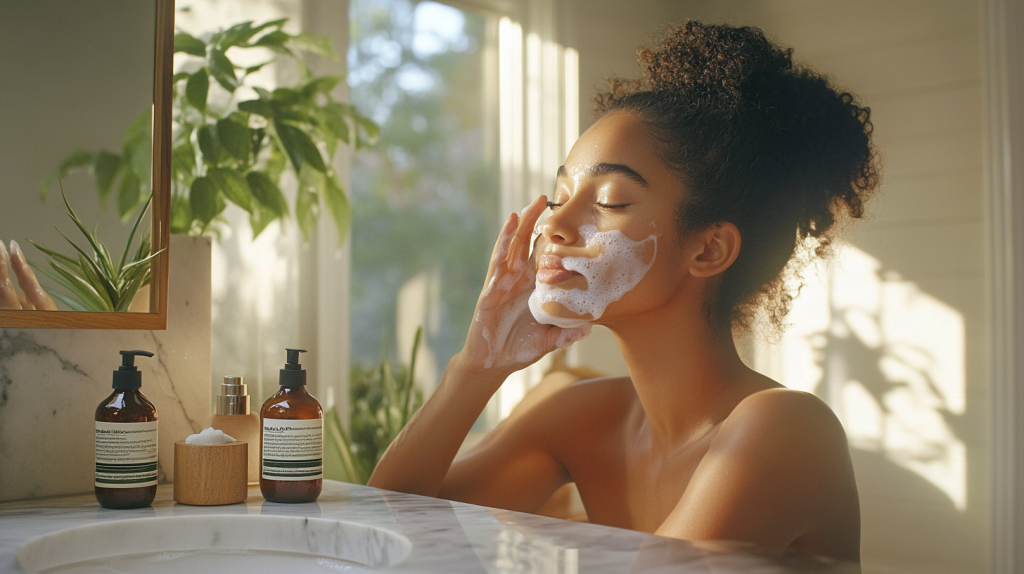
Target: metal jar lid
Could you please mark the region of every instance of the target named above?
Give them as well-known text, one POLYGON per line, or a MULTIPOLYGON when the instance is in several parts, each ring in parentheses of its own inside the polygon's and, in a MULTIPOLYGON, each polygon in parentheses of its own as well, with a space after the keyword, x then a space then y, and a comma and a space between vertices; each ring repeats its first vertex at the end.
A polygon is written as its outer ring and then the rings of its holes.
POLYGON ((247 387, 240 376, 225 376, 222 385, 221 394, 217 396, 216 410, 216 414, 221 415, 248 415, 250 412, 250 398, 247 392, 247 387))

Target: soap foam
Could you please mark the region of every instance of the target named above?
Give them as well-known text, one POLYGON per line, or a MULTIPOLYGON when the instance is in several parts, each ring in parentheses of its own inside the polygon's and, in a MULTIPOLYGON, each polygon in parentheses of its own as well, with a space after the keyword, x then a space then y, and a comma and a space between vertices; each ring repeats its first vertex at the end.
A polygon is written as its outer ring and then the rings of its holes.
POLYGON ((236 439, 220 430, 209 427, 196 434, 192 434, 185 439, 186 444, 211 445, 229 444, 237 442, 236 439))
POLYGON ((596 257, 562 257, 562 264, 565 269, 579 273, 586 279, 587 289, 562 289, 538 281, 529 301, 530 310, 539 323, 555 325, 564 328, 577 328, 588 326, 601 317, 609 304, 618 300, 639 283, 653 264, 657 249, 656 234, 635 242, 618 230, 598 232, 595 225, 585 225, 578 228, 587 248, 596 247, 600 250, 596 257), (571 312, 583 316, 590 314, 591 318, 567 318, 554 316, 544 311, 541 306, 549 302, 559 303, 571 312), (654 254, 648 263, 644 263, 643 256, 649 243, 653 246, 654 254))

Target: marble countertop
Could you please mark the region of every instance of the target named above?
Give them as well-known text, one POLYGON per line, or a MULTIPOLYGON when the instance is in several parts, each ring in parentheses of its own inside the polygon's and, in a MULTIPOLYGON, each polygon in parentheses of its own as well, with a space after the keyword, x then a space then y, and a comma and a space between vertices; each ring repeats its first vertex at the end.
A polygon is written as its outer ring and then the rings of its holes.
POLYGON ((383 570, 387 572, 425 572, 497 574, 512 573, 548 573, 552 574, 654 572, 727 574, 738 573, 762 574, 820 572, 848 574, 861 571, 856 564, 839 564, 799 556, 773 557, 737 545, 722 543, 690 543, 622 529, 573 522, 330 481, 326 481, 318 502, 303 504, 277 504, 264 501, 257 487, 251 487, 246 503, 227 506, 203 507, 174 504, 171 485, 162 485, 152 507, 130 510, 101 509, 91 494, 0 503, 0 573, 22 572, 16 560, 16 549, 30 539, 59 530, 117 520, 152 517, 234 515, 269 515, 342 520, 367 524, 398 532, 410 540, 413 548, 404 562, 383 570))

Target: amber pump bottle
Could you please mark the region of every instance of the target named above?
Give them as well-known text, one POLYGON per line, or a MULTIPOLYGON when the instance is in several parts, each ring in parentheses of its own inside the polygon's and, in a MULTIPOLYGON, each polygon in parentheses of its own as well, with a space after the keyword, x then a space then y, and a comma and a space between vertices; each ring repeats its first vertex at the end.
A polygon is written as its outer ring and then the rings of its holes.
POLYGON ((284 369, 280 369, 280 390, 266 400, 261 410, 261 469, 260 486, 263 497, 269 502, 298 503, 315 501, 321 493, 323 472, 323 411, 317 400, 306 391, 306 372, 299 363, 299 354, 306 351, 299 349, 287 349, 287 362, 284 369))
POLYGON ((95 412, 95 496, 102 507, 116 509, 138 508, 150 505, 156 497, 158 472, 157 411, 155 407, 140 391, 142 377, 134 363, 136 356, 152 357, 153 353, 142 351, 120 351, 123 363, 113 374, 113 393, 100 403, 95 412))

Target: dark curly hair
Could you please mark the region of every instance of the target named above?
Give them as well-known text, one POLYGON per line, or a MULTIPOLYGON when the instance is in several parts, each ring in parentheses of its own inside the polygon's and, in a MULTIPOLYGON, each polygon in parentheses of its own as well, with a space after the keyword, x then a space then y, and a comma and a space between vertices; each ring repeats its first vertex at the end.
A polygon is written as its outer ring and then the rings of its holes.
POLYGON ((680 239, 724 221, 734 223, 742 235, 742 248, 734 264, 719 278, 719 287, 706 303, 708 321, 715 332, 749 328, 757 309, 765 309, 770 324, 779 329, 794 297, 784 286, 788 263, 827 255, 838 222, 864 216, 864 203, 878 187, 879 163, 871 138, 870 108, 859 105, 850 93, 837 90, 826 76, 792 62, 792 49, 777 47, 757 28, 706 24, 690 21, 667 29, 656 46, 639 49, 638 58, 643 74, 639 80, 610 79, 606 91, 595 94, 595 112, 599 116, 618 111, 635 113, 649 129, 660 155, 688 189, 675 214, 680 239), (806 248, 807 257, 793 257, 799 248, 806 248))

